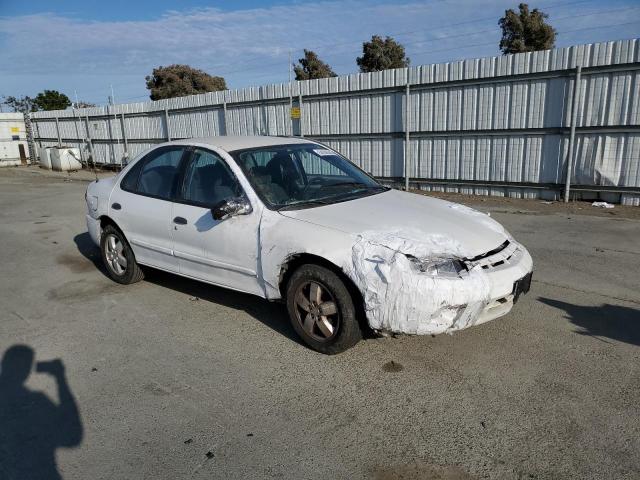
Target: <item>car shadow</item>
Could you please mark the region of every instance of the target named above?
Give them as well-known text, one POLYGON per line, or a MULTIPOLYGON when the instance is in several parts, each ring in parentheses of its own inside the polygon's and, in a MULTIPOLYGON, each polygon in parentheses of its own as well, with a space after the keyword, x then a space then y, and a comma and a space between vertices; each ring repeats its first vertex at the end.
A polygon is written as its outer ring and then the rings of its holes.
POLYGON ((596 307, 571 304, 563 301, 539 297, 540 302, 563 310, 567 313, 566 318, 580 328, 575 333, 603 338, 607 338, 635 345, 640 345, 640 309, 616 305, 606 304, 596 307))
POLYGON ((77 249, 84 257, 91 261, 98 270, 104 275, 108 277, 107 271, 103 263, 100 250, 93 242, 88 232, 84 232, 75 236, 73 239, 77 249))
MULTIPOLYGON (((299 344, 304 345, 290 324, 285 306, 279 302, 271 302, 256 296, 215 286, 144 266, 145 281, 159 286, 183 293, 191 298, 195 298, 234 309, 244 311, 249 315, 278 333, 299 344)), ((74 236, 74 241, 79 252, 93 263, 104 275, 109 277, 103 264, 99 248, 93 242, 87 232, 74 236)))
POLYGON ((61 479, 56 462, 56 450, 61 447, 68 448, 76 447, 81 444, 83 436, 83 428, 78 406, 67 382, 63 362, 58 359, 34 363, 35 351, 27 345, 13 345, 5 351, 1 361, 0 374, 0 479, 45 479, 50 480, 61 479), (34 364, 36 374, 50 375, 56 383, 58 402, 54 402, 42 392, 32 390, 25 385, 34 369, 34 364))

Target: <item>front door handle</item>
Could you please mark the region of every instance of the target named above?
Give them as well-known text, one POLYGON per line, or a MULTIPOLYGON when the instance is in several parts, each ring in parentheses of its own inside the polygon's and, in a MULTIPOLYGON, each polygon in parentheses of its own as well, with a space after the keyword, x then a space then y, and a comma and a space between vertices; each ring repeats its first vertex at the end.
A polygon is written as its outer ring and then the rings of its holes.
POLYGON ((121 205, 118 203, 113 203, 111 207, 115 210, 119 210, 121 209, 121 205))
POLYGON ((178 216, 173 219, 173 221, 174 223, 180 225, 185 225, 188 223, 186 219, 182 217, 178 216))

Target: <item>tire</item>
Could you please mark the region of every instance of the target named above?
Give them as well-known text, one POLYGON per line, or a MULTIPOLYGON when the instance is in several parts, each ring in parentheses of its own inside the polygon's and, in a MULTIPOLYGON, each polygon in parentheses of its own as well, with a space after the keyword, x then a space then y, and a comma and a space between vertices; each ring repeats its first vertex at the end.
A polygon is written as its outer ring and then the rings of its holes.
POLYGON ((130 284, 138 282, 144 278, 144 274, 137 262, 130 246, 122 232, 112 225, 108 225, 103 229, 100 243, 102 260, 109 276, 113 280, 122 284, 130 284))
POLYGON ((362 333, 358 322, 356 310, 351 294, 342 280, 332 271, 322 266, 311 264, 306 264, 299 267, 292 275, 287 283, 286 296, 287 308, 292 326, 304 342, 316 351, 326 354, 335 354, 340 353, 352 347, 362 339, 362 333))

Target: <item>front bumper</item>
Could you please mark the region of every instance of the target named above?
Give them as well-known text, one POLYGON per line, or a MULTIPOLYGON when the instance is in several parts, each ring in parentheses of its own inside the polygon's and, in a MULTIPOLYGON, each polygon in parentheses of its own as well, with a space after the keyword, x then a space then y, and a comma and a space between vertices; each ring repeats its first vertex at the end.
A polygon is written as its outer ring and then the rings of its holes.
POLYGON ((360 237, 352 249, 352 267, 346 272, 362 292, 367 319, 370 326, 374 331, 414 334, 432 334, 447 333, 463 329, 492 320, 508 313, 513 306, 517 296, 524 293, 527 276, 532 272, 533 264, 531 257, 524 247, 511 239, 505 241, 502 245, 491 251, 473 258, 459 259, 467 266, 467 272, 458 276, 447 276, 429 275, 416 270, 412 258, 422 258, 425 250, 435 251, 434 245, 440 249, 439 258, 455 255, 455 243, 439 237, 429 238, 423 240, 403 239, 400 245, 390 242, 389 235, 368 233, 367 237, 360 237))
MULTIPOLYGON (((529 253, 522 245, 512 242, 508 250, 501 254, 498 258, 507 260, 496 267, 486 269, 486 273, 491 285, 489 300, 479 314, 475 325, 481 324, 505 315, 511 310, 521 295, 528 293, 532 279, 533 262, 529 253)), ((483 265, 490 265, 497 263, 495 258, 490 258, 483 265)))
POLYGON ((98 246, 100 246, 101 228, 100 219, 96 219, 86 213, 86 223, 88 232, 93 242, 98 246))
POLYGON ((495 299, 487 303, 479 315, 475 325, 482 324, 508 314, 518 300, 521 295, 529 292, 532 275, 532 271, 524 277, 514 282, 512 294, 495 299))

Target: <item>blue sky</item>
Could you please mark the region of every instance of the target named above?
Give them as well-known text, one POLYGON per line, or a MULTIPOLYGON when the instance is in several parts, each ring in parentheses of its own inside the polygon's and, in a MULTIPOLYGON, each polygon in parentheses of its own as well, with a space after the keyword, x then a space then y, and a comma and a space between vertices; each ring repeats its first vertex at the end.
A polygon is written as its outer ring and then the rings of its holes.
MULTIPOLYGON (((59 90, 72 97, 76 90, 81 100, 102 104, 106 102, 112 83, 117 103, 148 100, 144 79, 155 66, 185 63, 226 78, 229 88, 288 81, 288 51, 292 51, 294 60, 301 56, 303 47, 313 49, 340 74, 356 72, 355 58, 361 53, 362 43, 374 34, 391 35, 404 45, 413 65, 436 63, 471 57, 497 55, 500 35, 497 21, 507 8, 516 8, 518 2, 505 0, 416 0, 274 1, 240 0, 215 2, 162 0, 146 1, 16 1, 0 0, 0 95, 33 95, 46 88, 59 90)), ((638 37, 640 33, 640 2, 633 0, 598 1, 543 0, 529 5, 549 12, 551 24, 558 30, 557 46, 638 37)))

